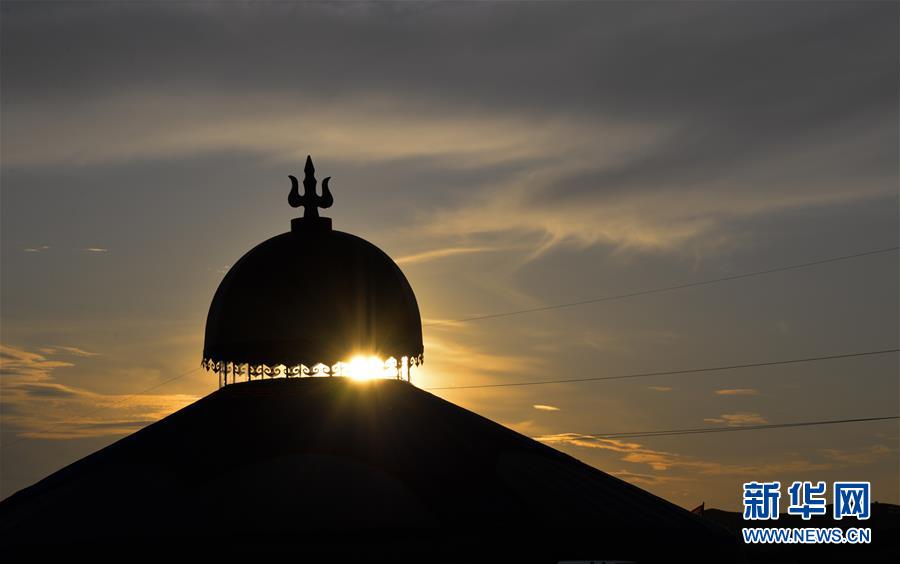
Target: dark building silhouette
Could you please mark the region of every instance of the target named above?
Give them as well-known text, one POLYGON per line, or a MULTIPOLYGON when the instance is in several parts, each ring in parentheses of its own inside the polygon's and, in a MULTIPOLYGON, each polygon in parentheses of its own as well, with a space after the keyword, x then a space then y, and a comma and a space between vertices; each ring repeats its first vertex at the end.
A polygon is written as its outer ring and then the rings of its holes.
POLYGON ((473 561, 555 561, 569 559, 729 561, 738 553, 734 538, 723 529, 668 502, 553 449, 415 387, 409 381, 409 370, 422 361, 421 323, 413 291, 397 265, 369 242, 331 229, 331 221, 308 211, 332 202, 330 190, 315 196, 312 162, 308 158, 302 197, 294 180, 290 203, 306 206, 306 216, 293 222, 292 231, 263 242, 236 263, 222 281, 209 310, 203 364, 224 376, 222 388, 195 403, 59 471, 0 503, 0 548, 7 553, 123 547, 147 553, 250 554, 257 556, 280 552, 293 557, 473 561), (341 364, 359 352, 402 361, 393 366, 403 378, 356 382, 341 376, 341 364))
POLYGON ((222 383, 255 377, 326 375, 336 375, 356 356, 374 356, 392 364, 398 377, 405 375, 408 380, 412 368, 423 361, 422 327, 415 295, 399 267, 381 250, 361 238, 332 229, 331 219, 318 216, 317 206, 330 207, 333 201, 326 177, 322 197, 316 194, 315 168, 309 156, 305 165, 304 196, 299 196, 297 179, 293 177, 289 201, 293 207, 304 206, 304 217, 292 219, 290 231, 265 241, 244 255, 227 273, 214 296, 207 320, 203 365, 220 374, 222 383))

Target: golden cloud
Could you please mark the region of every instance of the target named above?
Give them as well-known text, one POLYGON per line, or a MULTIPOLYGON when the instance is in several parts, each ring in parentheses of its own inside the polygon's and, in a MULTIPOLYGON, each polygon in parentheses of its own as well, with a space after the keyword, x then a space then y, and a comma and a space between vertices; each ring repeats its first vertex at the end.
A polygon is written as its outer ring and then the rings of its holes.
POLYGON ((579 447, 605 450, 620 454, 620 461, 646 465, 653 470, 660 472, 676 469, 686 470, 694 473, 708 475, 751 475, 764 476, 782 472, 816 471, 835 467, 832 462, 818 463, 803 459, 790 460, 773 463, 751 465, 731 464, 703 460, 671 452, 654 450, 639 443, 598 437, 574 433, 561 433, 534 437, 537 440, 550 444, 567 444, 579 447))
POLYGON ((742 388, 737 389, 720 389, 713 392, 717 395, 730 396, 753 396, 758 395, 758 391, 756 389, 742 388))
POLYGON ((65 385, 54 381, 52 372, 57 369, 74 367, 72 362, 52 360, 46 357, 53 353, 77 356, 91 356, 95 354, 76 347, 41 347, 43 355, 7 345, 0 345, 3 378, 0 382, 2 393, 0 420, 4 427, 14 429, 20 437, 46 439, 71 439, 125 434, 158 420, 195 401, 195 396, 180 394, 101 394, 82 388, 65 385))
POLYGON ((92 352, 76 347, 68 346, 55 345, 47 347, 42 347, 37 350, 46 355, 64 354, 81 357, 90 357, 97 356, 99 353, 92 352))
POLYGON ((447 247, 399 257, 394 261, 398 264, 409 264, 427 262, 458 255, 488 252, 496 249, 489 247, 447 247))
POLYGON ((712 423, 724 423, 730 426, 739 426, 763 424, 767 424, 768 422, 764 417, 757 413, 745 413, 723 414, 716 418, 705 418, 703 422, 712 423))

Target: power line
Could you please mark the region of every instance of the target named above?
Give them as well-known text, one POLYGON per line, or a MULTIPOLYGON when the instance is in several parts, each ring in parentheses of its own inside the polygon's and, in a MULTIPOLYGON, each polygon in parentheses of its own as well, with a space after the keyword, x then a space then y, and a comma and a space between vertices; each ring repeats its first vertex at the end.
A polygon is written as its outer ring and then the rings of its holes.
POLYGON ((424 324, 423 327, 427 327, 484 320, 572 307, 622 299, 707 285, 723 282, 804 268, 888 252, 897 251, 900 245, 886 248, 803 263, 711 279, 676 285, 601 297, 579 301, 551 305, 519 310, 474 316, 452 320, 440 320, 424 324))
POLYGON ((589 382, 649 377, 709 372, 801 363, 886 354, 900 351, 900 348, 888 349, 823 356, 790 359, 741 364, 737 364, 667 371, 647 372, 608 376, 519 382, 473 385, 432 387, 423 389, 430 391, 487 388, 514 387, 553 384, 589 382))
POLYGON ((154 390, 167 384, 200 370, 203 367, 197 367, 166 380, 163 381, 143 390, 126 396, 117 402, 116 402, 106 407, 114 406, 135 396, 145 394, 150 391, 154 390))
POLYGON ((726 427, 710 427, 687 429, 678 429, 636 432, 629 432, 598 434, 579 435, 577 436, 604 439, 632 438, 715 433, 761 430, 816 426, 879 421, 894 420, 900 419, 900 415, 889 416, 847 419, 811 421, 788 423, 768 424, 726 427))

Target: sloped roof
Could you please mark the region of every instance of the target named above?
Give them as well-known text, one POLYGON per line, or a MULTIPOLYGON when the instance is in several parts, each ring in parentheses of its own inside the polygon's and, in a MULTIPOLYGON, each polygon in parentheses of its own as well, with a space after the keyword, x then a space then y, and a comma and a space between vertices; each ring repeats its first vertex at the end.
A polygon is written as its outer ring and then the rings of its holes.
POLYGON ((723 530, 666 501, 551 448, 406 383, 389 380, 360 383, 337 377, 265 380, 227 386, 185 408, 65 468, 0 503, 0 547, 7 549, 51 541, 89 546, 96 543, 152 540, 140 546, 279 547, 292 553, 348 551, 421 550, 434 556, 440 555, 472 555, 487 549, 554 560, 611 558, 633 560, 656 556, 720 559, 733 550, 732 539, 723 530))

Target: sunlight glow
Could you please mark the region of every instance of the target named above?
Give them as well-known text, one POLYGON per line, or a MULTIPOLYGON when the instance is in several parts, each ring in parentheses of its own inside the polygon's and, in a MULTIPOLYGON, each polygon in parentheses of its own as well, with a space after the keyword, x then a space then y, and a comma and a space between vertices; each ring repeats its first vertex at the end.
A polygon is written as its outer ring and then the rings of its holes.
POLYGON ((376 356, 354 356, 349 363, 346 363, 343 367, 342 374, 358 381, 365 381, 380 378, 388 377, 385 362, 376 356))

